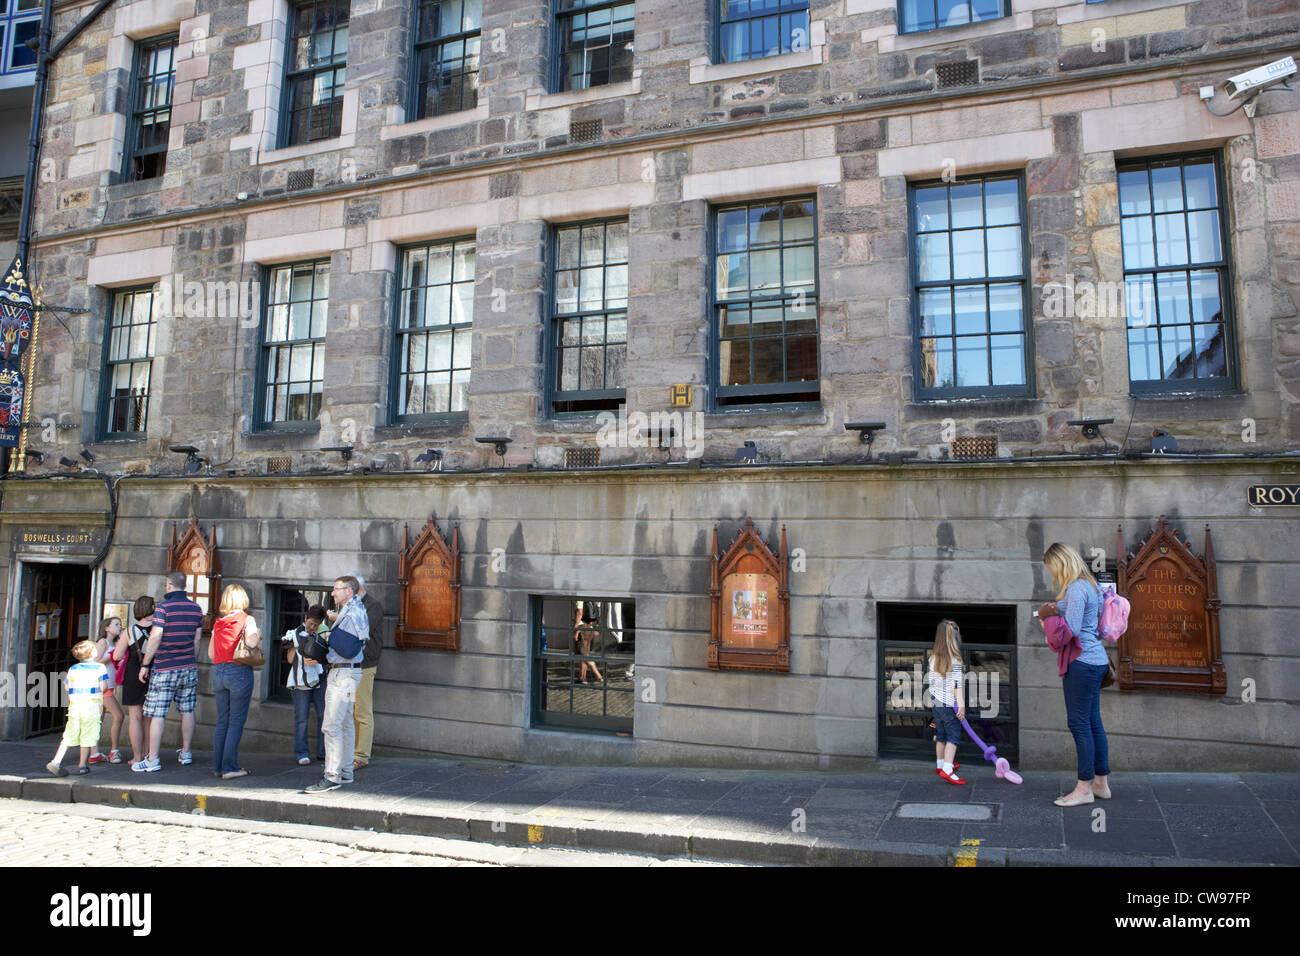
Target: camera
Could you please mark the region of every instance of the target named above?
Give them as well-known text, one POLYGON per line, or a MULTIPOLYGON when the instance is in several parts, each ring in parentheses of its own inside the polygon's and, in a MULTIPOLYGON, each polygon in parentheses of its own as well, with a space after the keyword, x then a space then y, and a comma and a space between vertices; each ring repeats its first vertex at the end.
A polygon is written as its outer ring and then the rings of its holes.
POLYGON ((1268 86, 1283 81, 1298 72, 1294 58, 1289 56, 1253 70, 1231 77, 1223 84, 1223 88, 1230 99, 1236 99, 1253 91, 1261 91, 1268 86))

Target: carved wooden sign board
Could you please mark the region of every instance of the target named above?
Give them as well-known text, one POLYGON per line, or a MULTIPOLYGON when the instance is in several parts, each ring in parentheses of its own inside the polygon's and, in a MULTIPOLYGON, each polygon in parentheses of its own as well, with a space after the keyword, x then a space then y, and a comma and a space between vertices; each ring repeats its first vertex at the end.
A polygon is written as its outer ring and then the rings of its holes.
POLYGON ((167 572, 179 571, 187 577, 186 590, 190 598, 196 601, 205 612, 215 608, 220 599, 222 575, 219 552, 215 539, 215 526, 210 528, 206 541, 196 518, 192 515, 184 532, 178 535, 176 525, 172 526, 168 557, 167 572))
POLYGON ((445 542, 432 515, 413 543, 409 539, 409 528, 404 525, 399 556, 398 577, 400 607, 395 642, 398 649, 427 649, 459 651, 459 634, 461 571, 458 526, 453 526, 450 544, 445 542))
POLYGON ((713 669, 740 669, 788 672, 790 659, 789 622, 788 550, 783 526, 779 554, 774 554, 754 528, 751 519, 746 518, 745 526, 723 555, 719 550, 718 529, 714 528, 710 586, 711 620, 708 666, 713 669))
MULTIPOLYGON (((1222 695, 1226 692, 1226 676, 1221 652, 1218 613, 1221 604, 1217 591, 1217 572, 1210 533, 1207 525, 1204 555, 1197 557, 1162 515, 1135 555, 1129 554, 1118 562, 1118 591, 1132 603, 1127 630, 1119 642, 1119 685, 1121 690, 1175 690, 1222 695)), ((1118 554, 1125 555, 1121 525, 1118 541, 1118 554)))

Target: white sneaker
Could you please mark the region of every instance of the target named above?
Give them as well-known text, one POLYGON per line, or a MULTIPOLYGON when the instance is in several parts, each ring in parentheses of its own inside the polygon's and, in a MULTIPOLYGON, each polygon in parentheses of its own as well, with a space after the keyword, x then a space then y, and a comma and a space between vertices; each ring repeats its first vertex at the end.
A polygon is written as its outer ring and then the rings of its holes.
POLYGON ((177 750, 179 764, 183 766, 189 765, 193 763, 192 751, 177 750))
POLYGON ((147 758, 131 765, 131 770, 135 772, 142 772, 149 773, 161 771, 161 765, 160 758, 155 758, 151 760, 147 758))

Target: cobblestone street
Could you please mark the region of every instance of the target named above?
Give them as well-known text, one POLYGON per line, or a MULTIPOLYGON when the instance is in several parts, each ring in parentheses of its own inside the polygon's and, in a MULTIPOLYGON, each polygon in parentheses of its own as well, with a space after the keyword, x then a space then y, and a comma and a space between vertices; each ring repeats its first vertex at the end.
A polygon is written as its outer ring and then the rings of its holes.
POLYGON ((249 866, 372 866, 595 865, 599 866, 712 865, 707 863, 665 860, 649 856, 540 848, 499 847, 491 844, 300 825, 240 821, 164 811, 0 799, 0 866, 249 866))

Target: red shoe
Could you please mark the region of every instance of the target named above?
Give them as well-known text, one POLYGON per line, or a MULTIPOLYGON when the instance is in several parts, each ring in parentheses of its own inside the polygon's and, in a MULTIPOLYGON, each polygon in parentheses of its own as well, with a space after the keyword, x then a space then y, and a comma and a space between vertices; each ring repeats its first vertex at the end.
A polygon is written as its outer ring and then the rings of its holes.
MULTIPOLYGON (((953 766, 955 772, 961 766, 959 762, 954 761, 953 766)), ((943 774, 942 768, 938 767, 936 769, 936 774, 943 774)))
POLYGON ((965 785, 966 781, 957 776, 955 773, 951 774, 946 773, 940 770, 939 775, 948 782, 955 785, 965 785))
POLYGON ((98 764, 107 762, 107 758, 101 754, 90 755, 88 759, 88 764, 98 764))

